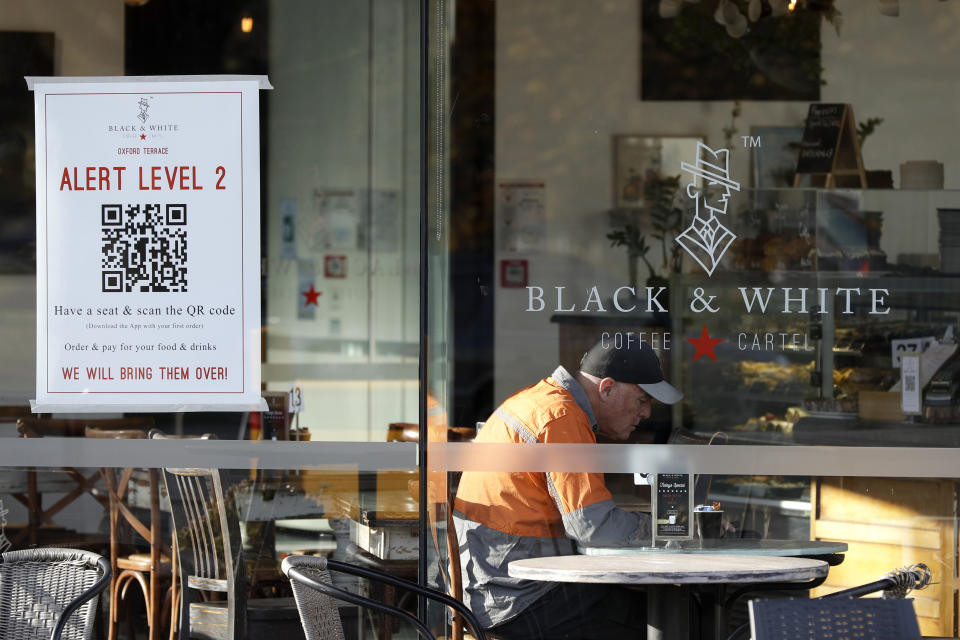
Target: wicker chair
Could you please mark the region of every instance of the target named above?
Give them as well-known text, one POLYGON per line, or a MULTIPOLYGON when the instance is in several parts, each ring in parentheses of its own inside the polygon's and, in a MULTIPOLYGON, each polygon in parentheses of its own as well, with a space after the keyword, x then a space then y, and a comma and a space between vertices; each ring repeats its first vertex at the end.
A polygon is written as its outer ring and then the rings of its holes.
POLYGON ((463 604, 440 592, 373 570, 315 556, 299 556, 291 555, 283 560, 281 567, 285 575, 290 579, 306 640, 343 640, 344 636, 335 600, 340 600, 398 617, 412 624, 423 639, 435 640, 434 636, 422 621, 405 611, 358 595, 333 586, 329 571, 335 571, 381 583, 425 597, 449 607, 461 615, 474 631, 478 640, 487 640, 484 632, 474 616, 463 604))
POLYGON ((80 550, 59 548, 41 548, 0 553, 0 638, 16 638, 20 640, 89 640, 92 634, 98 595, 110 584, 111 570, 107 559, 94 553, 80 550))
POLYGON ((817 640, 821 638, 856 638, 864 640, 892 640, 908 638, 917 638, 921 636, 912 601, 903 599, 857 598, 838 598, 805 600, 795 599, 773 600, 755 600, 750 602, 750 622, 754 640, 817 640))
POLYGON ((922 563, 895 569, 879 580, 812 599, 753 600, 749 602, 749 621, 734 629, 727 640, 745 639, 750 631, 754 640, 818 640, 822 638, 859 638, 863 640, 877 640, 919 638, 920 633, 911 600, 903 600, 911 591, 924 589, 931 584, 933 577, 929 568, 922 563), (882 591, 883 599, 862 599, 860 597, 882 591))

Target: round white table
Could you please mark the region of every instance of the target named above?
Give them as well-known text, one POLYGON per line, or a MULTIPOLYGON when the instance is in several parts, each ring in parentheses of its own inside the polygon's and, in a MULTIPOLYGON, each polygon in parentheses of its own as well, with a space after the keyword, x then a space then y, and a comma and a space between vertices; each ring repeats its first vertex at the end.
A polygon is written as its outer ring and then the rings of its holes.
MULTIPOLYGON (((509 575, 516 578, 554 582, 607 583, 647 586, 647 640, 683 640, 689 637, 689 622, 690 590, 692 586, 756 583, 777 583, 810 581, 825 577, 829 568, 827 562, 811 558, 783 556, 705 553, 666 553, 653 552, 627 555, 574 555, 524 559, 511 562, 508 568, 509 575)), ((720 635, 722 625, 714 622, 714 635, 720 635)))
POLYGON ((653 547, 641 544, 618 546, 578 546, 578 552, 587 555, 631 555, 657 553, 710 554, 715 553, 726 554, 772 556, 798 556, 815 557, 826 560, 828 556, 835 556, 847 552, 847 543, 832 541, 786 540, 737 538, 720 538, 722 539, 682 540, 673 542, 669 549, 662 546, 653 547))

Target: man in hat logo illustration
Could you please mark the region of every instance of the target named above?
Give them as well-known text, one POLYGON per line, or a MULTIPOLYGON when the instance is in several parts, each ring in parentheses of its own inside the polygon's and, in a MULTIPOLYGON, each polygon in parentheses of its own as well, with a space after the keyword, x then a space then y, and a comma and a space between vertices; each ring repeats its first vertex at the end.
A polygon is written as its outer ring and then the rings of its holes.
POLYGON ((676 239, 686 252, 711 275, 736 236, 719 221, 717 214, 727 215, 727 203, 731 190, 740 191, 740 185, 729 178, 729 151, 725 149, 715 150, 698 141, 696 163, 681 162, 681 168, 691 174, 691 180, 686 189, 688 197, 696 200, 696 214, 689 227, 682 232, 676 239), (697 175, 703 179, 703 187, 697 187, 696 181, 697 175))

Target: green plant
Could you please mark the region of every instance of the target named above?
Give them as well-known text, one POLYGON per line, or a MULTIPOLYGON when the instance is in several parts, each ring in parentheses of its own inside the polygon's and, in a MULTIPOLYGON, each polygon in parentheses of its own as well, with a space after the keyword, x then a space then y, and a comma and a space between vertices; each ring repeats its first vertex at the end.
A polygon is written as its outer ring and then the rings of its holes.
POLYGON ((648 180, 644 186, 644 207, 640 209, 614 212, 619 220, 606 236, 612 247, 622 246, 627 248, 630 271, 630 280, 632 285, 637 286, 637 260, 643 261, 649 273, 648 281, 662 278, 661 273, 680 272, 682 264, 682 248, 672 240, 680 233, 683 216, 683 210, 675 204, 675 197, 680 185, 681 176, 677 175, 648 180), (654 240, 659 241, 663 257, 662 269, 658 270, 649 260, 648 255, 653 246, 648 241, 648 235, 654 240), (640 216, 650 220, 650 233, 645 233, 639 221, 640 216))
POLYGON ((874 133, 877 127, 884 122, 884 118, 868 118, 866 121, 858 123, 857 128, 857 134, 861 152, 867 138, 874 133))
POLYGON ((647 243, 645 235, 637 225, 627 221, 623 226, 608 233, 606 237, 610 240, 612 247, 623 246, 627 247, 630 271, 630 282, 635 288, 638 284, 635 260, 639 259, 643 261, 651 277, 656 276, 656 271, 647 256, 651 247, 647 243))
POLYGON ((680 175, 665 177, 649 183, 645 189, 645 200, 649 207, 654 238, 660 241, 663 255, 663 269, 668 273, 679 273, 682 266, 682 247, 673 241, 680 232, 683 218, 683 210, 675 204, 676 193, 680 186, 680 175))

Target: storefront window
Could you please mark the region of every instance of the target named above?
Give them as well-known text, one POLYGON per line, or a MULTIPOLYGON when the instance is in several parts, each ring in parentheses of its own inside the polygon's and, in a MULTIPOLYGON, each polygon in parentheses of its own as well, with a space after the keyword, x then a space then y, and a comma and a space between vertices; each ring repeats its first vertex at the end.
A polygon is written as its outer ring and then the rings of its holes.
MULTIPOLYGON (((184 586, 196 576, 228 581, 212 589, 235 599, 250 636, 302 632, 288 579, 281 573, 280 560, 292 553, 333 557, 415 581, 419 572, 418 363, 420 357, 421 79, 420 12, 416 2, 248 2, 229 6, 165 0, 92 3, 71 7, 60 2, 4 3, 0 12, 0 314, 2 430, 0 430, 0 552, 53 545, 90 549, 112 560, 124 594, 104 595, 96 625, 100 637, 107 637, 111 607, 118 608, 120 633, 154 637, 166 635, 180 600, 164 601, 171 581, 171 551, 178 536, 184 586), (253 382, 271 409, 265 412, 31 413, 29 400, 35 397, 37 293, 34 103, 23 76, 266 78, 259 96, 259 157, 244 159, 258 168, 260 247, 254 245, 254 264, 260 262, 260 318, 254 318, 262 378, 253 382), (229 540, 234 558, 206 556, 198 549, 205 535, 222 552, 222 543, 229 540), (208 530, 191 531, 188 510, 208 530)), ((384 627, 380 620, 353 610, 343 621, 347 637, 368 637, 384 627)), ((186 269, 193 273, 190 261, 217 259, 189 245, 186 269)), ((192 590, 183 602, 230 599, 192 590)), ((225 260, 221 276, 225 284, 240 277, 225 260)), ((181 614, 177 623, 186 638, 190 621, 181 614)), ((362 593, 365 585, 337 582, 362 593)))
MULTIPOLYGON (((534 538, 571 537, 589 554, 593 534, 568 523, 603 495, 565 496, 581 473, 600 473, 615 503, 628 511, 650 511, 656 503, 646 474, 693 474, 697 502, 722 509, 723 539, 835 543, 845 546, 814 597, 875 580, 897 566, 925 563, 940 583, 917 592, 914 606, 923 634, 956 636, 955 581, 955 336, 958 314, 951 233, 958 200, 949 112, 940 109, 954 71, 945 60, 957 14, 943 2, 917 7, 895 2, 651 2, 438 3, 430 17, 454 15, 452 33, 431 24, 431 38, 446 39, 446 83, 433 76, 431 114, 446 121, 446 146, 432 151, 431 182, 448 188, 449 200, 428 212, 449 227, 446 235, 427 235, 428 249, 447 254, 450 278, 427 289, 431 313, 453 319, 444 360, 429 365, 448 382, 447 414, 458 427, 487 422, 473 443, 430 442, 429 471, 448 474, 461 555, 464 596, 503 634, 519 632, 507 623, 535 616, 549 587, 511 577, 493 539, 529 552, 534 538), (610 440, 600 415, 598 436, 565 432, 543 386, 512 395, 551 376, 547 388, 567 387, 553 372, 559 364, 572 375, 595 342, 614 350, 646 345, 658 355, 664 378, 684 395, 678 403, 657 402, 635 416, 632 434, 610 440), (457 336, 475 335, 478 322, 492 349, 489 396, 479 390, 470 345, 457 336), (558 531, 536 533, 532 521, 552 522, 558 531), (497 591, 496 580, 506 580, 517 592, 497 591), (531 515, 541 499, 546 502, 540 520, 531 515)), ((745 599, 730 609, 730 630, 746 616, 745 599)), ((553 633, 542 615, 537 628, 544 638, 553 633)))
MULTIPOLYGON (((921 634, 958 637, 957 361, 960 181, 953 117, 957 10, 952 3, 833 0, 711 0, 250 2, 227 6, 172 0, 16 3, 0 0, 0 443, 0 550, 60 546, 89 549, 161 580, 160 590, 128 591, 126 615, 137 635, 191 625, 161 605, 172 576, 205 571, 200 539, 230 542, 243 560, 221 591, 287 611, 268 621, 247 606, 246 630, 299 633, 298 612, 275 601, 292 592, 278 565, 284 556, 317 554, 426 584, 462 600, 497 637, 620 636, 725 637, 748 619, 747 599, 826 596, 908 567, 898 580, 917 586, 911 605, 921 634), (35 414, 38 310, 38 208, 44 202, 33 98, 23 77, 198 77, 265 76, 259 96, 260 290, 260 389, 270 411, 71 411, 35 414), (683 591, 644 583, 632 567, 652 558, 712 573, 714 587, 691 578, 683 591), (741 598, 729 577, 746 567, 751 594, 741 598), (625 615, 612 622, 592 610, 599 599, 625 615), (195 533, 184 520, 189 510, 212 528, 195 533), (773 579, 805 584, 798 590, 768 589, 773 579)), ((463 621, 438 606, 340 581, 358 593, 385 598, 456 639, 463 621)), ((341 621, 349 637, 411 636, 415 631, 351 609, 341 621)), ((105 595, 99 625, 106 631, 121 596, 105 595)), ((63 274, 86 288, 81 269, 63 274)))

